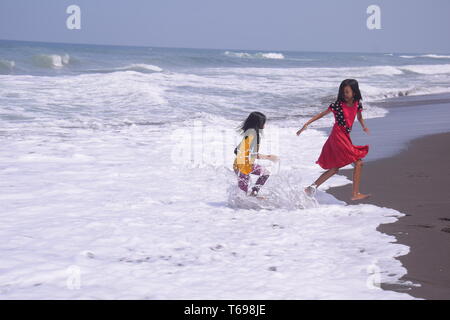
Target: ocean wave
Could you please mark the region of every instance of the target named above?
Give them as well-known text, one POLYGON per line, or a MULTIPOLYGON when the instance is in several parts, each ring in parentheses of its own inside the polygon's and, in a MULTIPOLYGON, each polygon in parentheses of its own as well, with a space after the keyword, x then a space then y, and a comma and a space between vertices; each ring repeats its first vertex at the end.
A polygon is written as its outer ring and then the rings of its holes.
POLYGON ((395 76, 404 74, 403 70, 396 66, 381 65, 379 66, 355 67, 305 67, 283 68, 259 68, 255 67, 239 68, 214 68, 214 70, 226 71, 235 74, 243 74, 263 76, 286 76, 298 78, 317 79, 325 77, 335 77, 340 79, 343 74, 350 74, 354 77, 365 77, 381 75, 390 76, 395 76))
POLYGON ((69 64, 71 59, 69 55, 69 54, 60 55, 56 54, 41 54, 33 57, 33 62, 36 66, 44 68, 48 68, 57 69, 64 67, 64 66, 69 64))
POLYGON ((131 71, 143 73, 154 73, 161 72, 164 70, 163 69, 155 65, 143 64, 131 64, 126 66, 108 69, 98 69, 88 70, 84 72, 91 73, 111 73, 116 72, 131 71))
POLYGON ((285 58, 283 54, 279 53, 264 53, 260 52, 252 54, 251 53, 241 52, 237 52, 225 51, 224 54, 231 57, 243 58, 270 59, 283 59, 285 58))
MULTIPOLYGON (((332 68, 328 67, 311 67, 289 68, 228 68, 227 71, 236 74, 243 74, 263 76, 286 76, 290 77, 294 76, 297 78, 306 78, 317 79, 325 77, 332 77, 341 78, 343 74, 348 74, 355 78, 365 78, 379 76, 400 76, 407 75, 412 73, 426 75, 450 74, 450 64, 407 64, 409 65, 397 66, 384 65, 361 67, 336 67, 332 68)), ((216 68, 216 70, 226 70, 224 69, 216 68)))
POLYGON ((15 66, 15 62, 11 60, 6 60, 0 59, 0 74, 10 74, 14 68, 15 66))
POLYGON ((400 70, 419 74, 432 75, 442 74, 446 74, 450 73, 450 64, 438 64, 434 65, 410 65, 399 67, 400 70))
POLYGON ((430 54, 427 54, 423 55, 419 55, 415 56, 405 55, 399 56, 402 58, 410 59, 421 58, 426 58, 443 59, 450 59, 450 55, 444 55, 430 54))

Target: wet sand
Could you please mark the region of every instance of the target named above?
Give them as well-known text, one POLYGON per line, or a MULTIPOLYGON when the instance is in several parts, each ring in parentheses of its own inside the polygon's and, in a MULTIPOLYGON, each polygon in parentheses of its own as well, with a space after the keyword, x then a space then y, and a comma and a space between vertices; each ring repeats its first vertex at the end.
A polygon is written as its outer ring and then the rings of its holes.
MULTIPOLYGON (((408 99, 393 99, 391 104, 384 105, 391 111, 385 118, 365 120, 372 133, 369 152, 363 168, 361 183, 361 192, 373 194, 371 198, 356 202, 350 201, 352 184, 328 189, 327 192, 350 205, 354 203, 367 203, 395 209, 407 215, 394 223, 380 225, 377 230, 396 237, 397 241, 410 247, 410 253, 398 258, 408 272, 401 280, 413 282, 422 286, 403 286, 383 285, 383 289, 406 292, 418 298, 431 299, 450 299, 450 98, 443 96, 436 98, 423 96, 410 99, 412 105, 408 107, 408 99), (420 99, 427 103, 419 103, 420 99), (420 127, 421 122, 425 127, 420 127)), ((367 144, 362 135, 359 123, 355 122, 352 137, 354 144, 367 144)), ((351 180, 353 171, 351 165, 341 169, 339 173, 345 175, 351 180)))

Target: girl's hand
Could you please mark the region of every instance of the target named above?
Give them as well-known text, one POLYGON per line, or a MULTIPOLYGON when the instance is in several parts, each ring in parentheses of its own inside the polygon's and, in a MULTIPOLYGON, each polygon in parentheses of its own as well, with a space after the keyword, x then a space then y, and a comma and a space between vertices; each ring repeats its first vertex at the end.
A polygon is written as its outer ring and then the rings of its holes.
POLYGON ((267 155, 259 154, 258 157, 260 159, 274 161, 278 161, 278 157, 274 155, 267 155))
POLYGON ((266 159, 271 161, 274 162, 278 161, 280 159, 275 155, 268 155, 267 154, 266 159))
POLYGON ((370 128, 367 127, 363 128, 363 131, 367 133, 368 135, 369 133, 369 129, 370 128))
POLYGON ((308 125, 306 123, 301 129, 297 131, 296 135, 298 136, 305 130, 306 130, 308 125))

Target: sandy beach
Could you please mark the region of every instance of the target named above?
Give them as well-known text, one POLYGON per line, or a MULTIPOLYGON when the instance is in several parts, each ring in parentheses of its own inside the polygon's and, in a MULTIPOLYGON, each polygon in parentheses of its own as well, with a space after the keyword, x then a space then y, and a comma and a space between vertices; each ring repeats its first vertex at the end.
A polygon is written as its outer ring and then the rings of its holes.
MULTIPOLYGON (((373 194, 371 198, 358 202, 396 209, 406 215, 394 223, 379 225, 379 231, 396 237, 398 243, 404 244, 410 247, 410 253, 398 258, 408 272, 401 280, 410 281, 421 286, 383 286, 384 289, 406 292, 416 297, 426 299, 450 299, 450 167, 448 163, 450 156, 450 100, 448 95, 432 95, 417 97, 404 97, 386 101, 383 106, 389 109, 389 113, 385 118, 368 119, 366 123, 372 132, 371 137, 364 137, 359 124, 355 123, 352 137, 354 144, 365 144, 369 139, 371 148, 363 169, 360 192, 373 194)), ((352 185, 348 184, 340 187, 330 188, 327 192, 351 205, 349 200, 352 185)), ((352 179, 352 169, 341 169, 339 173, 352 179)))

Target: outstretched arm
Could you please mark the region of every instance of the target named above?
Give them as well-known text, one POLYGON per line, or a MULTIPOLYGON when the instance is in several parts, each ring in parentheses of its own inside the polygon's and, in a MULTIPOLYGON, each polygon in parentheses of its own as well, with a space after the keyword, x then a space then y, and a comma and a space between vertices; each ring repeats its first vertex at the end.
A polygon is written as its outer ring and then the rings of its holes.
POLYGON ((331 110, 327 109, 317 114, 307 121, 300 130, 298 130, 296 134, 299 135, 305 130, 307 129, 308 125, 319 119, 328 114, 332 112, 331 110))
POLYGON ((364 119, 363 118, 362 113, 363 112, 359 111, 357 113, 357 118, 362 127, 363 131, 367 133, 369 133, 369 130, 365 123, 364 119))

